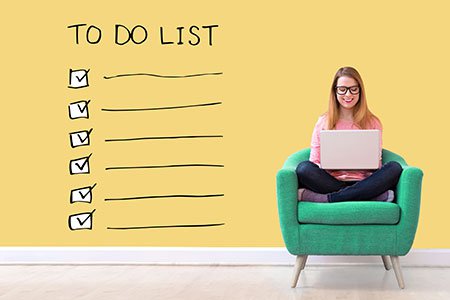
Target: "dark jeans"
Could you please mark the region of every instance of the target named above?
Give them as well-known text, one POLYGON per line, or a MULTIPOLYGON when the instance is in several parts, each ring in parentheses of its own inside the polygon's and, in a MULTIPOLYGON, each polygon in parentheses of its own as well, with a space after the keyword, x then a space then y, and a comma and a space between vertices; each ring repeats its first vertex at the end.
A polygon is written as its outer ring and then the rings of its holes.
POLYGON ((394 161, 389 162, 384 164, 381 168, 376 170, 372 175, 360 181, 347 182, 338 180, 322 169, 314 163, 310 161, 303 161, 298 165, 296 170, 299 186, 321 194, 327 194, 328 202, 357 201, 370 200, 387 191, 395 189, 401 174, 402 168, 400 164, 394 161))

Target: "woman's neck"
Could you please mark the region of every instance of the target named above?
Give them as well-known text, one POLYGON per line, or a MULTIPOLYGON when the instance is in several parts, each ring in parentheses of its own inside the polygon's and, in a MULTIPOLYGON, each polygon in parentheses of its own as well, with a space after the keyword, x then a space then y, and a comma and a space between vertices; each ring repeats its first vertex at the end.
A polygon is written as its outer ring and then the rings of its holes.
POLYGON ((353 121, 353 110, 346 109, 342 109, 342 107, 339 111, 339 119, 341 119, 349 121, 353 121))

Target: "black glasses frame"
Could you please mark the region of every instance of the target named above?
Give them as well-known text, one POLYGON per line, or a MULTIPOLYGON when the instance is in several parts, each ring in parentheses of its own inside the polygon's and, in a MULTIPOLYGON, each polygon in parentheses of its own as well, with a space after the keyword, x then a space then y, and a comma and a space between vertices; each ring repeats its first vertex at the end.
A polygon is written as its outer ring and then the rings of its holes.
POLYGON ((357 86, 349 86, 351 87, 343 86, 335 86, 336 93, 340 95, 345 95, 347 92, 349 90, 351 94, 355 95, 360 93, 360 89, 359 85, 355 85, 357 86), (351 88, 356 88, 354 87, 358 87, 358 91, 354 93, 355 92, 352 92, 351 88), (338 91, 339 88, 345 88, 345 91, 343 93, 338 91))

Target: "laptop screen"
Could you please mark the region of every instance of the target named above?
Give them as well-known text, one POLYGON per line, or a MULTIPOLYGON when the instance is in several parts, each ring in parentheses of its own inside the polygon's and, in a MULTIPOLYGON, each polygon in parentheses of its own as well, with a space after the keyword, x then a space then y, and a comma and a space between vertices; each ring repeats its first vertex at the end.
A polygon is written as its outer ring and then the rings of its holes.
POLYGON ((380 130, 322 130, 320 133, 320 146, 321 166, 323 169, 338 170, 350 170, 373 169, 377 169, 379 166, 380 155, 381 151, 380 146, 380 130))

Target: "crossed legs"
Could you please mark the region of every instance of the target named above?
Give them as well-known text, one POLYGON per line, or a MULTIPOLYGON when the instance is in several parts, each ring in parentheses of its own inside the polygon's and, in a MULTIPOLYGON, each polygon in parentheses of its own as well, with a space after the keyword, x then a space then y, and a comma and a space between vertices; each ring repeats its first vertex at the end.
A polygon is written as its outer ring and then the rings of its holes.
POLYGON ((347 182, 339 181, 324 170, 320 168, 315 164, 309 161, 304 161, 297 166, 296 170, 299 186, 303 187, 316 193, 323 194, 327 194, 328 202, 354 201, 369 200, 395 187, 400 177, 402 170, 401 165, 394 161, 386 163, 379 169, 375 171, 372 175, 360 181, 354 182, 347 182))

